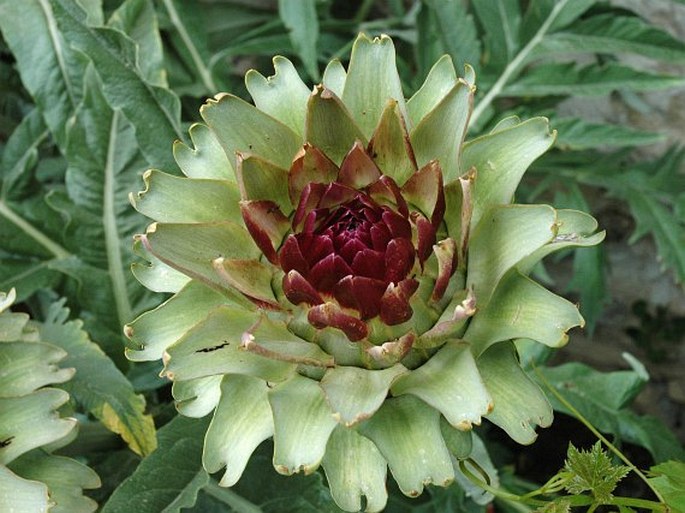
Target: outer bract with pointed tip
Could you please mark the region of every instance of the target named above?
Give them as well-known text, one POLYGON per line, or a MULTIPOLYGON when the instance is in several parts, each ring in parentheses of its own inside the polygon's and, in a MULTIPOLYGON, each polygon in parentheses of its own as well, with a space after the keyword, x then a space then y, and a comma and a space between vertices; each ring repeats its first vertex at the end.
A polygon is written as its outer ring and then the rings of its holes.
POLYGON ((255 447, 266 438, 274 437, 274 466, 279 473, 314 472, 322 463, 333 497, 342 509, 379 511, 385 507, 387 468, 407 496, 418 496, 426 484, 446 486, 461 476, 457 462, 471 451, 470 430, 486 417, 520 443, 532 443, 536 426, 549 426, 553 413, 543 394, 519 367, 512 339, 527 338, 555 347, 565 344, 568 330, 584 323, 576 307, 526 276, 539 259, 558 249, 600 243, 596 222, 586 214, 539 205, 509 204, 525 169, 555 142, 546 118, 502 122, 490 133, 464 143, 475 90, 472 68, 459 78, 448 56, 439 60, 415 96, 405 102, 396 68, 393 42, 387 37, 357 37, 347 69, 333 60, 311 93, 287 58, 274 58, 275 75, 267 79, 253 70, 245 77, 254 105, 227 94, 219 94, 200 109, 205 124, 191 128, 194 149, 178 144, 173 148, 184 179, 155 171, 145 174, 145 190, 131 198, 136 208, 156 221, 137 241, 137 250, 148 252, 149 266, 135 269, 148 288, 176 293, 170 300, 126 325, 131 360, 163 359, 181 414, 203 416, 214 410, 214 420, 205 441, 205 465, 211 473, 227 466, 222 486, 236 483, 255 447))

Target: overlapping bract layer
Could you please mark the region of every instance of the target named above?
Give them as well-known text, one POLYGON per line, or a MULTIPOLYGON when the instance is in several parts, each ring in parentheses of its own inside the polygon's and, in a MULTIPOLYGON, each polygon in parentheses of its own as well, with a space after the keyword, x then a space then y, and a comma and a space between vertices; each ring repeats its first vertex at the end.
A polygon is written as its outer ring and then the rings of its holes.
POLYGON ((542 393, 520 368, 512 339, 529 338, 556 348, 566 342, 566 330, 584 323, 575 306, 526 277, 542 257, 564 247, 598 244, 595 220, 583 213, 540 205, 511 205, 511 199, 525 169, 554 142, 545 119, 505 119, 488 134, 463 144, 474 91, 472 69, 459 79, 448 56, 437 62, 419 91, 405 102, 395 66, 394 47, 387 36, 371 40, 362 35, 355 42, 348 70, 335 60, 326 68, 323 83, 309 92, 288 60, 275 57, 276 74, 268 79, 249 71, 245 81, 256 106, 224 93, 201 108, 205 123, 192 126, 193 150, 177 142, 174 153, 184 179, 153 170, 145 173, 146 190, 131 198, 136 208, 155 221, 135 245, 150 264, 134 266, 134 273, 149 288, 175 296, 125 327, 133 346, 127 353, 134 361, 163 358, 180 413, 196 417, 215 412, 205 442, 204 466, 212 473, 226 466, 223 486, 237 482, 253 450, 266 438, 274 439, 274 466, 280 473, 312 472, 322 463, 335 501, 345 510, 359 510, 363 494, 369 511, 380 511, 386 502, 385 476, 388 465, 404 494, 419 495, 427 483, 446 485, 461 476, 455 459, 482 454, 473 448, 470 428, 485 416, 522 444, 534 441, 534 427, 551 423, 551 410, 542 393))
POLYGON ((282 283, 285 296, 294 305, 309 304, 308 321, 317 328, 329 326, 340 328, 352 342, 368 337, 369 331, 364 321, 377 317, 386 325, 396 325, 408 321, 412 315, 409 299, 419 286, 416 278, 430 254, 444 210, 444 199, 441 174, 437 163, 431 162, 420 171, 415 172, 401 189, 392 177, 384 175, 360 143, 356 141, 339 168, 316 148, 306 144, 295 159, 288 175, 288 189, 295 209, 290 221, 274 201, 248 200, 242 202, 244 223, 267 259, 285 273, 282 283), (421 211, 408 205, 405 195, 411 197, 415 190, 432 190, 435 202, 431 209, 433 221, 429 221, 421 211), (290 231, 283 240, 280 231, 275 238, 268 235, 277 223, 290 231), (354 310, 354 316, 344 313, 345 308, 354 310), (280 250, 273 247, 282 240, 280 250))
POLYGON ((9 309, 17 296, 13 288, 8 295, 0 291, 0 501, 3 511, 39 511, 58 510, 79 513, 89 513, 97 510, 97 504, 83 494, 83 490, 100 487, 100 479, 93 470, 76 460, 49 452, 49 446, 67 445, 77 424, 76 418, 60 417, 58 409, 70 399, 66 391, 51 386, 69 381, 74 376, 75 368, 59 368, 58 363, 68 355, 59 347, 40 339, 39 328, 25 313, 14 313, 9 309))

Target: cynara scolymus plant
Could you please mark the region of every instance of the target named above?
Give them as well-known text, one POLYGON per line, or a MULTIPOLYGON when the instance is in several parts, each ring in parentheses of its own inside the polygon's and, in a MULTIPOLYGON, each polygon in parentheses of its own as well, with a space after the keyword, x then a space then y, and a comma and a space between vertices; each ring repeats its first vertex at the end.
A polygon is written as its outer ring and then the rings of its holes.
MULTIPOLYGON (((68 355, 63 349, 42 339, 40 325, 29 320, 28 314, 9 311, 17 295, 13 289, 7 294, 0 292, 0 511, 21 512, 88 513, 97 510, 96 502, 83 495, 83 490, 100 487, 100 480, 93 470, 78 461, 67 457, 51 454, 52 450, 67 444, 75 437, 76 419, 60 416, 57 410, 69 400, 69 393, 51 386, 69 381, 75 373, 75 368, 60 368, 58 363, 68 355)), ((62 305, 52 307, 59 309, 62 305)))
POLYGON ((311 473, 322 464, 334 499, 344 510, 359 511, 364 495, 368 512, 385 507, 387 467, 405 495, 418 496, 426 484, 449 485, 459 473, 458 461, 471 455, 471 428, 486 418, 522 444, 535 440, 535 425, 549 426, 553 413, 544 395, 519 366, 514 340, 530 339, 555 348, 565 344, 569 328, 584 325, 576 306, 533 281, 528 275, 545 255, 563 248, 594 245, 603 239, 592 216, 544 205, 511 204, 518 184, 527 167, 555 142, 546 119, 504 119, 488 134, 464 143, 475 90, 473 69, 467 67, 463 78, 458 77, 449 56, 439 59, 416 94, 405 100, 396 68, 393 41, 384 36, 372 40, 361 34, 354 45, 347 70, 336 60, 326 68, 322 84, 309 89, 286 58, 275 57, 273 78, 250 70, 245 81, 255 106, 229 94, 219 94, 200 109, 205 123, 190 128, 194 149, 177 142, 173 152, 184 178, 151 169, 145 175, 146 190, 131 197, 136 209, 156 221, 137 239, 136 248, 149 264, 133 266, 135 274, 149 289, 175 294, 158 308, 142 315, 124 329, 132 344, 127 356, 136 361, 162 359, 180 413, 190 416, 214 415, 206 436, 203 463, 209 473, 227 467, 220 484, 230 486, 238 481, 255 447, 273 436, 275 469, 282 474, 311 473))

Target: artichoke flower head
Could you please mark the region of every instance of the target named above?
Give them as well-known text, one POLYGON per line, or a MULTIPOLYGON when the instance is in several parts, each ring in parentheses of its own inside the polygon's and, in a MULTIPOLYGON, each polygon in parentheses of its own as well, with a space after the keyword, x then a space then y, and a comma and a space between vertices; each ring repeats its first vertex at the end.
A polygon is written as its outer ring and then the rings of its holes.
POLYGON ((539 285, 527 275, 545 255, 565 247, 595 245, 603 239, 593 218, 582 212, 510 203, 526 167, 554 143, 546 118, 504 119, 488 134, 464 143, 475 90, 473 70, 469 66, 461 79, 447 55, 435 64, 421 88, 407 101, 403 96, 391 38, 358 36, 347 70, 335 60, 325 70, 322 84, 309 89, 286 58, 274 57, 275 76, 267 78, 251 70, 244 79, 255 105, 222 93, 202 106, 203 123, 190 128, 194 149, 177 141, 173 151, 184 178, 151 169, 144 176, 146 190, 131 197, 135 208, 155 221, 136 241, 136 249, 149 261, 132 269, 140 281, 153 291, 174 293, 170 299, 124 328, 132 343, 126 354, 134 361, 162 359, 180 413, 190 416, 214 415, 205 438, 203 465, 211 473, 226 467, 220 485, 235 485, 257 445, 274 437, 273 467, 281 474, 312 473, 322 464, 334 500, 346 511, 379 511, 385 507, 387 467, 405 495, 418 496, 426 484, 446 486, 459 477, 459 461, 472 451, 472 428, 486 418, 524 445, 535 440, 535 427, 550 425, 553 413, 543 394, 519 366, 514 339, 530 339, 555 348, 566 343, 568 329, 584 324, 576 306, 539 285))

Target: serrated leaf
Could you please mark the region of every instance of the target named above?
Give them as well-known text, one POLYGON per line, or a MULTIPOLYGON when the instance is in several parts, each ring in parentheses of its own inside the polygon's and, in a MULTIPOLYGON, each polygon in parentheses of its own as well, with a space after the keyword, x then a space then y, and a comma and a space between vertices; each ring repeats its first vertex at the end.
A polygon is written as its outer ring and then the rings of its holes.
POLYGON ((564 488, 570 493, 576 495, 585 492, 591 492, 597 502, 602 503, 610 501, 612 497, 612 493, 620 480, 628 474, 630 467, 613 465, 607 453, 602 449, 601 442, 597 441, 589 451, 577 450, 571 443, 569 445, 563 473, 566 478, 564 488))
POLYGON ((516 0, 474 0, 472 6, 484 30, 484 39, 487 50, 484 55, 484 67, 489 71, 499 71, 507 65, 514 57, 519 45, 519 29, 521 21, 520 3, 516 0))
POLYGON ((654 196, 645 194, 639 191, 630 189, 626 194, 631 211, 637 223, 635 230, 630 239, 631 244, 639 239, 645 234, 649 233, 654 237, 660 256, 666 264, 673 268, 677 276, 681 281, 685 276, 685 222, 681 219, 674 217, 671 211, 654 196))
POLYGON ((40 325, 39 330, 42 339, 64 349, 68 354, 62 365, 73 366, 77 371, 75 377, 62 387, 72 394, 73 398, 103 423, 107 428, 120 435, 137 454, 150 454, 156 447, 154 424, 152 418, 144 413, 145 403, 143 397, 135 395, 133 388, 129 382, 97 345, 90 341, 87 334, 82 330, 80 321, 67 321, 69 310, 63 307, 63 301, 52 305, 48 311, 45 322, 40 325))
POLYGON ((277 56, 272 59, 275 74, 267 78, 254 69, 247 72, 245 78, 245 84, 254 102, 257 107, 285 124, 299 135, 303 133, 305 127, 306 105, 310 94, 310 90, 300 77, 291 61, 281 56, 277 56), (284 97, 290 99, 286 102, 282 101, 284 97))
POLYGON ((235 183, 234 164, 235 157, 232 155, 230 159, 222 149, 215 133, 206 125, 196 123, 190 126, 189 133, 192 143, 192 148, 179 141, 175 141, 173 147, 174 157, 182 171, 188 178, 213 179, 225 179, 235 183))
POLYGON ((578 118, 553 119, 552 124, 558 132, 556 144, 558 148, 576 150, 594 148, 602 148, 607 146, 618 147, 624 147, 653 144, 663 140, 665 136, 660 133, 635 129, 628 126, 603 123, 594 123, 578 118))
MULTIPOLYGON (((365 137, 359 140, 367 139, 371 136, 387 105, 389 99, 395 100, 402 115, 406 118, 406 109, 404 96, 396 65, 396 52, 392 39, 385 35, 372 39, 361 33, 356 39, 353 45, 344 88, 341 99, 354 120, 353 124, 358 125, 365 137)), ((349 151, 350 143, 345 151, 349 151)))
POLYGON ((566 153, 556 158, 549 156, 545 160, 553 164, 549 167, 554 173, 562 172, 577 182, 607 189, 615 196, 628 202, 636 222, 636 228, 628 242, 632 243, 647 235, 651 235, 656 242, 659 255, 665 266, 674 269, 677 280, 682 281, 685 277, 685 258, 683 240, 685 236, 685 217, 679 215, 682 208, 685 189, 685 176, 680 172, 685 154, 683 149, 673 147, 660 158, 627 167, 622 164, 624 153, 612 153, 604 155, 597 153, 566 153))
POLYGON ((525 73, 522 77, 504 88, 502 96, 519 96, 530 97, 554 95, 594 96, 605 95, 617 90, 644 91, 658 90, 680 86, 685 83, 685 78, 678 76, 651 73, 612 63, 602 65, 591 64, 579 69, 574 63, 547 63, 533 68, 525 73))
POLYGON ((199 490, 209 482, 209 477, 202 467, 201 463, 203 439, 209 423, 209 418, 193 419, 178 416, 158 431, 159 449, 142 461, 134 473, 117 488, 102 509, 102 513, 129 513, 133 511, 140 513, 178 512, 183 508, 190 507, 194 504, 199 490))
POLYGON ((675 38, 668 33, 636 16, 623 16, 612 12, 589 17, 579 21, 559 32, 545 36, 541 42, 536 48, 535 54, 540 55, 549 53, 558 54, 586 52, 605 53, 633 53, 670 62, 678 62, 685 61, 685 43, 675 38))
POLYGON ((538 1, 530 3, 525 13, 521 28, 524 41, 530 40, 540 27, 546 26, 545 32, 552 32, 563 28, 576 20, 594 4, 598 0, 538 0, 538 1))
POLYGON ((74 0, 52 0, 55 20, 61 31, 73 46, 82 52, 91 60, 102 80, 103 92, 109 104, 116 109, 120 109, 135 128, 137 141, 149 164, 172 172, 176 167, 167 144, 175 139, 185 140, 180 124, 180 102, 174 93, 169 90, 158 87, 146 81, 136 62, 136 44, 126 35, 116 29, 89 26, 85 18, 85 13, 74 0))
MULTIPOLYGON (((126 0, 113 12, 108 21, 107 25, 123 32, 129 36, 138 46, 138 56, 137 63, 145 80, 151 84, 162 87, 167 87, 166 72, 164 68, 162 43, 158 28, 157 17, 151 0, 126 0)), ((89 25, 93 23, 88 20, 89 25)))
POLYGON ((435 20, 441 37, 441 41, 445 51, 452 57, 457 70, 463 70, 465 63, 477 67, 480 61, 480 43, 478 39, 475 23, 472 15, 468 14, 464 3, 459 0, 425 0, 425 4, 435 12, 435 20))
POLYGON ((82 94, 82 80, 84 65, 78 54, 69 44, 57 27, 52 5, 48 0, 30 0, 19 2, 11 0, 3 0, 0 4, 0 29, 5 40, 16 58, 19 71, 25 86, 34 98, 59 146, 63 149, 66 142, 66 130, 69 119, 80 102, 82 94))
MULTIPOLYGON (((66 231, 69 244, 85 264, 105 270, 110 294, 97 303, 84 294, 82 307, 102 314, 99 321, 108 326, 110 332, 119 335, 121 326, 132 318, 133 300, 143 295, 142 289, 128 271, 132 261, 131 244, 132 235, 144 227, 144 219, 133 212, 127 201, 127 195, 138 183, 140 169, 146 164, 138 152, 132 127, 120 113, 111 110, 102 93, 100 82, 92 71, 87 75, 84 101, 68 134, 68 166, 65 179, 68 196, 72 204, 61 202, 58 195, 51 196, 52 205, 73 219, 66 231)), ((72 270, 80 280, 88 281, 89 268, 74 266, 72 270)), ((102 330, 96 330, 96 335, 103 340, 102 330)))
POLYGON ((201 107, 200 113, 207 124, 211 129, 227 155, 230 163, 235 168, 236 152, 253 153, 285 169, 289 169, 293 158, 302 144, 302 138, 284 124, 256 108, 251 104, 231 94, 219 94, 201 107), (240 123, 235 122, 240 119, 240 123))
MULTIPOLYGON (((625 441, 645 447, 658 462, 674 458, 685 458, 685 450, 675 436, 658 419, 648 416, 639 416, 625 407, 631 402, 644 385, 644 378, 635 371, 619 371, 603 373, 579 363, 569 363, 554 368, 542 367, 540 371, 548 382, 553 386, 601 432, 613 434, 625 441)), ((556 411, 571 414, 555 397, 548 393, 548 398, 556 411)))

